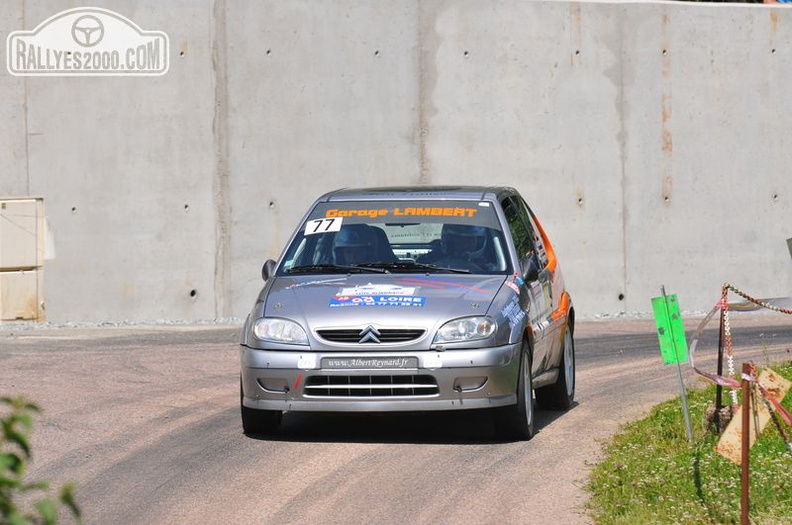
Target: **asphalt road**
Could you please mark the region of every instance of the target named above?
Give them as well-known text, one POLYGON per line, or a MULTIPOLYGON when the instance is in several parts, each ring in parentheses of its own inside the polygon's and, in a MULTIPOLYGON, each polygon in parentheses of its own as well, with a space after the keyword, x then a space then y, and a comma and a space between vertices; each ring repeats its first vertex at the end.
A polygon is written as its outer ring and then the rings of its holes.
MULTIPOLYGON (((496 523, 500 524, 591 523, 585 514, 585 479, 590 465, 597 460, 602 443, 624 423, 645 414, 652 405, 679 394, 675 366, 663 366, 652 320, 611 319, 577 323, 576 342, 578 382, 576 404, 569 412, 538 412, 537 435, 529 442, 498 442, 486 411, 403 415, 335 415, 287 413, 277 439, 260 439, 243 436, 239 417, 237 327, 225 325, 82 328, 0 328, 0 395, 25 395, 43 407, 34 429, 31 479, 49 479, 56 485, 73 479, 86 524, 275 524, 302 523, 385 524, 496 523)), ((745 313, 732 319, 737 364, 751 360, 758 363, 792 358, 792 321, 781 313, 747 317, 745 313)), ((697 351, 697 364, 713 371, 717 337, 714 322, 697 351)), ((682 374, 689 387, 700 383, 686 364, 682 374)), ((699 320, 686 320, 690 332, 699 320)))

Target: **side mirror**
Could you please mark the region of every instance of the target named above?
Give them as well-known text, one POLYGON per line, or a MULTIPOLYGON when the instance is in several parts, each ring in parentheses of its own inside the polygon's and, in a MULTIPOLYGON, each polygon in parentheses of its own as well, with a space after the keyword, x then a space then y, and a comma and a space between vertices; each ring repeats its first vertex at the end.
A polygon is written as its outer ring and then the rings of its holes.
POLYGON ((539 264, 537 256, 534 253, 527 261, 524 270, 524 279, 526 282, 530 282, 538 280, 539 276, 539 264))
POLYGON ((264 264, 262 270, 262 277, 265 282, 274 275, 275 270, 276 266, 276 262, 272 259, 268 259, 264 264))

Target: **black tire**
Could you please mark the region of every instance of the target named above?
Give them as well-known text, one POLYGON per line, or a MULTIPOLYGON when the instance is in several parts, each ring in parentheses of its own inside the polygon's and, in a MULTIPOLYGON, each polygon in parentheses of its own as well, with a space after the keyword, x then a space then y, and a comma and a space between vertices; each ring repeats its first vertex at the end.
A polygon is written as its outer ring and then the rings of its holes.
POLYGON ((575 356, 574 347, 573 328, 570 324, 566 330, 564 336, 564 347, 562 351, 562 356, 559 365, 559 375, 557 380, 554 384, 536 389, 536 400, 539 407, 543 409, 560 410, 568 410, 572 405, 574 400, 575 386, 575 356))
POLYGON ((527 441, 534 437, 534 428, 535 412, 533 404, 533 383, 531 371, 531 353, 529 344, 524 344, 520 364, 517 391, 517 404, 495 409, 494 416, 495 429, 499 438, 527 441))
POLYGON ((282 418, 282 412, 274 410, 261 410, 245 407, 242 403, 242 390, 240 384, 240 399, 241 415, 243 431, 246 434, 272 434, 277 430, 282 418))

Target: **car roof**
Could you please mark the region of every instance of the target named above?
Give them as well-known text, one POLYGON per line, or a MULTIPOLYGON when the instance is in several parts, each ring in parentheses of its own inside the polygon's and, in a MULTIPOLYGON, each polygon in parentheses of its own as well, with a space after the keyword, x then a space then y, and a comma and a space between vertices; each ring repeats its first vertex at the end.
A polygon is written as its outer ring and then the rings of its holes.
POLYGON ((343 188, 323 195, 318 201, 323 202, 349 201, 404 200, 418 201, 423 200, 489 200, 498 201, 505 195, 512 195, 517 194, 516 190, 510 187, 476 186, 405 186, 358 188, 343 188))

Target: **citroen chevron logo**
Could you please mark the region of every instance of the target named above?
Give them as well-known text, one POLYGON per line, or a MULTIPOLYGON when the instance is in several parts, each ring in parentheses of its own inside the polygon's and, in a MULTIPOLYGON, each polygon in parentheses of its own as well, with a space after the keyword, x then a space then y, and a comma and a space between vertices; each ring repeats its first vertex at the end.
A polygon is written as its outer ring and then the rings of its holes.
POLYGON ((358 342, 361 344, 369 342, 376 343, 380 343, 380 333, 374 326, 370 325, 363 329, 359 334, 361 338, 358 342))

